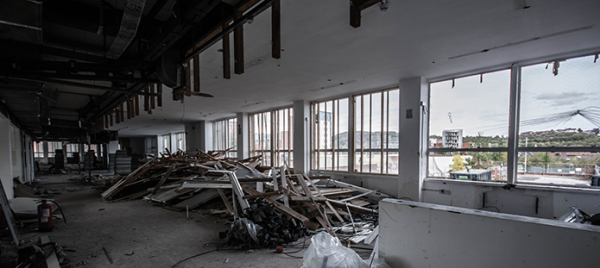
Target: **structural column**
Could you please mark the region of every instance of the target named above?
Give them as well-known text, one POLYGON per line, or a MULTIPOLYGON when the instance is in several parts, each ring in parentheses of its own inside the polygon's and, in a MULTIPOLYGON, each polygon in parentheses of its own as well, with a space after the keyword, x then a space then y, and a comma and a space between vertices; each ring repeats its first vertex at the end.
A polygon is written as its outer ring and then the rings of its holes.
POLYGON ((427 144, 428 120, 426 103, 428 103, 428 84, 424 78, 418 77, 404 79, 399 81, 400 98, 400 117, 399 154, 398 198, 408 198, 414 201, 421 201, 421 192, 423 180, 427 173, 427 144))
POLYGON ((310 170, 310 128, 309 124, 310 116, 310 102, 303 100, 294 101, 293 108, 293 164, 294 170, 298 173, 308 174, 310 170))
POLYGON ((12 149, 11 145, 12 141, 11 124, 10 120, 5 118, 0 118, 0 179, 8 199, 14 198, 13 186, 12 161, 12 149))
POLYGON ((213 149, 212 142, 212 123, 203 120, 198 122, 185 124, 186 144, 186 151, 191 153, 199 149, 206 152, 213 149))
POLYGON ((237 147, 238 159, 244 159, 249 157, 249 146, 250 146, 249 142, 253 140, 249 138, 249 128, 248 113, 237 113, 236 116, 238 133, 237 134, 237 147))

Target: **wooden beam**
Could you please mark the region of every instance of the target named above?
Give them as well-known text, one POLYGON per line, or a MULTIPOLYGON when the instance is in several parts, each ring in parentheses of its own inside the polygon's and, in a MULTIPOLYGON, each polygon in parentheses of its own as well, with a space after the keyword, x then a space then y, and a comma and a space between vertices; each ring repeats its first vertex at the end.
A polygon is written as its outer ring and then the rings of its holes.
POLYGON ((191 61, 188 61, 185 67, 185 89, 186 87, 185 95, 187 96, 191 96, 192 89, 191 80, 191 61))
POLYGON ((231 77, 231 62, 230 41, 229 34, 223 36, 222 42, 223 48, 222 46, 223 54, 223 75, 224 79, 230 79, 231 77))
POLYGON ((123 118, 125 118, 124 115, 124 106, 122 102, 120 105, 120 119, 123 123, 125 119, 123 118))
POLYGON ((115 112, 116 124, 119 124, 121 121, 121 115, 120 110, 119 108, 115 108, 117 109, 113 112, 115 112))
POLYGON ((157 89, 157 93, 160 93, 157 96, 157 105, 158 107, 162 107, 162 83, 161 85, 160 83, 155 85, 157 89))
MULTIPOLYGON (((234 74, 244 74, 244 54, 243 25, 238 26, 240 27, 235 28, 234 33, 234 74)), ((243 15, 243 11, 242 13, 239 9, 234 11, 234 19, 239 20, 243 15)))
POLYGON ((145 91, 146 95, 144 95, 144 111, 149 111, 149 94, 148 96, 149 90, 147 86, 144 90, 144 93, 145 91))
POLYGON ((136 117, 137 116, 139 116, 139 95, 135 95, 134 98, 134 106, 135 106, 134 108, 136 117))
POLYGON ((271 21, 272 25, 272 57, 276 59, 280 59, 281 55, 281 16, 280 11, 281 1, 274 1, 271 8, 272 13, 272 17, 271 21))
POLYGON ((199 55, 196 55, 193 60, 194 83, 194 87, 193 91, 196 92, 200 92, 200 62, 199 55))
POLYGON ((128 120, 132 118, 132 114, 131 111, 132 111, 131 106, 131 102, 128 98, 126 101, 127 111, 127 118, 128 120))
MULTIPOLYGON (((150 100, 150 107, 153 111, 155 108, 156 97, 154 96, 152 96, 150 100)), ((154 94, 155 92, 154 88, 152 85, 150 88, 150 93, 154 94)))
POLYGON ((113 126, 113 119, 114 111, 111 111, 109 114, 110 127, 111 126, 113 126))
POLYGON ((360 27, 361 23, 361 11, 374 5, 381 2, 381 0, 351 0, 350 3, 350 25, 355 28, 360 27))

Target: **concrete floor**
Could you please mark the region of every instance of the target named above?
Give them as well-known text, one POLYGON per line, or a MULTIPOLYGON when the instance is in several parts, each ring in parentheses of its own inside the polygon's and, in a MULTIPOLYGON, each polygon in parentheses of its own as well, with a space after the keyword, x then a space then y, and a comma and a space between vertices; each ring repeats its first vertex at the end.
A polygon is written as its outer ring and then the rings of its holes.
MULTIPOLYGON (((200 253, 214 250, 217 244, 226 243, 225 239, 219 239, 219 232, 228 230, 227 219, 207 214, 208 209, 200 209, 191 213, 192 219, 186 219, 186 213, 172 211, 142 200, 109 203, 101 200, 100 191, 92 189, 92 185, 83 184, 69 179, 82 177, 74 172, 72 174, 36 176, 40 188, 61 193, 53 196, 65 213, 67 224, 55 219, 53 231, 48 233, 51 240, 68 249, 75 249, 77 252, 66 252, 72 267, 171 267, 181 260, 200 253), (102 248, 106 248, 113 260, 111 265, 102 248)), ((273 248, 248 252, 241 250, 219 250, 188 260, 175 267, 301 267, 303 259, 275 253, 273 248)), ((292 252, 303 247, 300 242, 296 247, 289 247, 284 251, 292 252)), ((39 236, 41 233, 31 233, 23 236, 39 236)), ((292 254, 301 257, 305 250, 292 254)), ((306 248, 311 240, 306 239, 306 248)))

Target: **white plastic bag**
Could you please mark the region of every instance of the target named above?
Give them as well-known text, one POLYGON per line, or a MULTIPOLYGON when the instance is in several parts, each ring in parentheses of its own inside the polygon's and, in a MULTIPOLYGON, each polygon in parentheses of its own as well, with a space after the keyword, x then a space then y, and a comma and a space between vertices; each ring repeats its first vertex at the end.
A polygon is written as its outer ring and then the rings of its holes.
POLYGON ((303 259, 303 268, 367 268, 368 266, 360 257, 357 253, 352 250, 341 245, 339 240, 325 232, 321 232, 311 238, 311 244, 304 254, 303 259))

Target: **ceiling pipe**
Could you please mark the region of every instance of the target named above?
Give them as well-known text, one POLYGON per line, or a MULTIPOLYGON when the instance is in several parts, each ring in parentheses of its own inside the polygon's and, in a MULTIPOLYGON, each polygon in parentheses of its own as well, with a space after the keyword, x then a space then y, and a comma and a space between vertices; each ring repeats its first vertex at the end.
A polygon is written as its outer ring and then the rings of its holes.
POLYGON ((146 0, 128 0, 125 6, 122 19, 121 24, 119 31, 110 48, 106 53, 106 57, 113 59, 118 59, 125 51, 135 37, 141 20, 146 2, 146 0))

